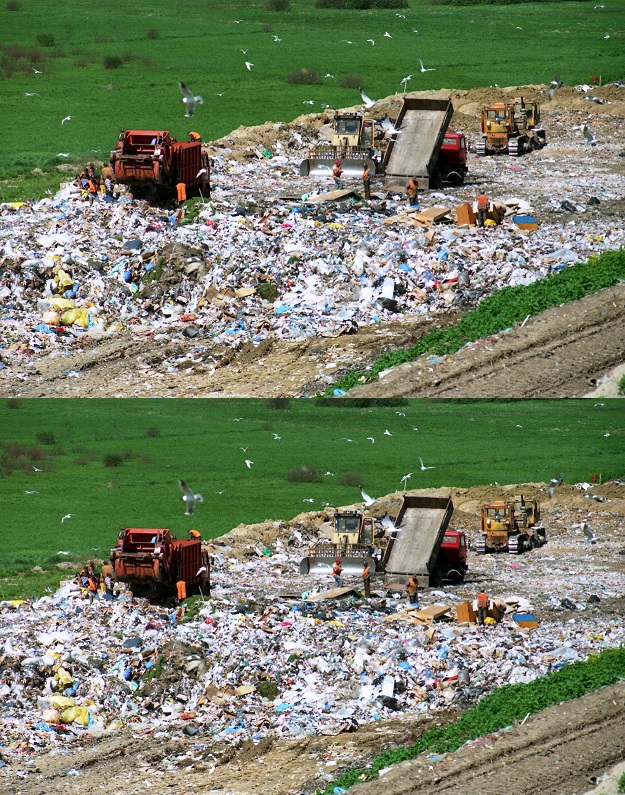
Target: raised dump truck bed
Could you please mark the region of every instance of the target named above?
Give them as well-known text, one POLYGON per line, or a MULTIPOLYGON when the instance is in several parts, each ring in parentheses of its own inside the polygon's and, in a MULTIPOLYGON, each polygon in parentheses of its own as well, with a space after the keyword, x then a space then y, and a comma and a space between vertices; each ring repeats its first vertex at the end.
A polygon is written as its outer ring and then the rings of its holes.
POLYGON ((394 126, 401 131, 388 145, 385 161, 385 187, 404 185, 412 176, 418 179, 420 188, 425 189, 430 188, 430 181, 436 181, 438 155, 453 114, 453 107, 450 100, 408 98, 407 96, 394 126))
POLYGON ((442 578, 438 565, 439 552, 445 533, 453 512, 453 503, 449 497, 427 497, 406 495, 395 523, 400 528, 389 552, 386 564, 385 584, 391 587, 404 587, 409 575, 417 575, 420 586, 427 587, 431 584, 438 584, 442 578))

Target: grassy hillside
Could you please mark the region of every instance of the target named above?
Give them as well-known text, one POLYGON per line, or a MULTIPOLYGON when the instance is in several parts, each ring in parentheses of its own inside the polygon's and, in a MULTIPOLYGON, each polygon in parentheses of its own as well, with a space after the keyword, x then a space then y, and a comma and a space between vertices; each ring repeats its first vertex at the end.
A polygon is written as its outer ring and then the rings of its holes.
MULTIPOLYGON (((301 113, 321 110, 321 102, 343 107, 360 101, 357 90, 338 87, 341 79, 350 74, 359 75, 368 94, 375 98, 399 91, 403 76, 413 74, 409 89, 542 83, 562 72, 566 84, 589 80, 593 74, 601 74, 604 80, 622 78, 625 0, 616 0, 596 10, 591 2, 535 3, 500 6, 443 6, 412 0, 403 20, 394 10, 348 11, 314 8, 314 0, 293 0, 291 12, 270 12, 258 0, 212 0, 199 6, 191 0, 142 2, 108 1, 104 3, 42 0, 11 0, 0 8, 0 99, 6 131, 0 155, 0 178, 24 169, 95 158, 106 159, 121 127, 168 129, 181 138, 194 128, 208 141, 241 126, 272 120, 289 121, 301 113), (185 118, 177 81, 185 81, 205 102, 192 121, 185 118), (335 75, 319 85, 305 86, 287 83, 291 71, 304 67, 335 75), (419 72, 418 57, 433 71, 419 72), (106 58, 110 67, 119 58, 120 68, 105 68, 106 58), (250 72, 244 66, 246 59, 255 65, 250 72)), ((0 201, 11 196, 11 182, 3 184, 0 201)))
MULTIPOLYGON (((595 408, 592 401, 411 401, 401 405, 378 405, 359 408, 343 400, 320 406, 316 401, 292 401, 287 409, 272 409, 262 400, 128 400, 36 400, 4 401, 0 406, 0 500, 2 513, 0 577, 37 565, 45 567, 65 558, 56 553, 67 550, 70 559, 107 555, 121 525, 167 527, 180 536, 194 526, 206 537, 220 535, 241 523, 290 518, 305 510, 321 509, 323 501, 343 506, 361 499, 357 487, 339 485, 340 478, 351 471, 373 497, 401 489, 401 476, 412 471, 409 487, 545 481, 561 470, 566 482, 576 482, 600 471, 604 479, 622 475, 625 428, 621 401, 609 401, 595 408), (193 518, 185 517, 177 481, 180 477, 205 495, 193 518), (299 466, 316 467, 323 477, 320 483, 292 483, 286 478, 299 466), (435 469, 420 471, 418 456, 435 469), (254 462, 250 470, 244 464, 246 457, 254 462), (74 516, 62 523, 61 518, 70 512, 74 516)), ((0 579, 0 599, 16 592, 0 579)))

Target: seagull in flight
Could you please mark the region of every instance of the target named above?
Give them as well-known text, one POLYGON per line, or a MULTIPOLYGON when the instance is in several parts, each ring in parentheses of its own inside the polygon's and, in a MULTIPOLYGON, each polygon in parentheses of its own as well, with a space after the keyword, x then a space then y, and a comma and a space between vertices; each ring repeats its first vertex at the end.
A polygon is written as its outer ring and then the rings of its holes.
POLYGON ((340 43, 347 43, 349 45, 353 45, 354 43, 353 41, 347 40, 340 40, 339 44, 340 43))
POLYGON ((326 78, 329 78, 334 79, 334 75, 330 74, 331 73, 327 73, 323 76, 326 78))
POLYGON ((354 440, 350 438, 344 437, 340 439, 340 440, 348 442, 354 442, 354 440))
POLYGON ((563 82, 560 74, 551 82, 547 92, 548 98, 551 101, 556 90, 563 86, 563 82))
POLYGON ((373 47, 375 44, 375 40, 371 39, 367 39, 367 42, 371 43, 373 47))
POLYGON ((37 472, 42 472, 43 470, 39 468, 38 469, 35 465, 31 465, 34 471, 37 472))
POLYGON ((61 152, 57 154, 57 157, 69 158, 70 156, 70 154, 69 153, 65 153, 61 152))
POLYGON ((405 417, 407 415, 403 412, 397 411, 394 413, 399 416, 405 417))
POLYGON ((424 73, 428 71, 433 71, 436 69, 434 68, 425 68, 423 63, 421 59, 419 57, 420 70, 423 74, 424 73))
POLYGON ((277 43, 282 41, 282 39, 276 35, 273 35, 274 42, 276 42, 277 43))
MULTIPOLYGON (((584 125, 582 132, 586 140, 590 146, 596 146, 598 140, 595 136, 590 130, 587 125, 584 125)), ((597 405, 604 405, 602 404, 594 404, 597 405)))
POLYGON ((412 473, 407 473, 402 477, 400 482, 404 484, 404 489, 406 488, 406 484, 412 475, 412 473))
POLYGON ((303 502, 314 503, 315 501, 315 499, 313 498, 305 498, 304 497, 303 502))
POLYGON ((419 457, 421 471, 425 471, 426 470, 436 468, 433 466, 425 466, 423 461, 421 457, 419 457))
POLYGON ((34 96, 38 96, 40 95, 36 92, 25 92, 24 95, 30 97, 34 96))
POLYGON ((32 69, 35 74, 42 74, 42 71, 38 70, 34 67, 31 66, 32 69))
POLYGON ((384 33, 384 37, 390 38, 394 38, 393 37, 388 31, 384 33))
POLYGON ((63 126, 65 122, 73 119, 74 117, 70 115, 68 115, 61 120, 61 123, 63 126))
POLYGON ((179 486, 183 493, 182 499, 186 505, 185 515, 193 515, 196 502, 203 503, 203 497, 200 493, 196 494, 183 480, 179 480, 179 486))
POLYGON ((331 471, 327 471, 323 474, 326 476, 334 476, 334 473, 330 472, 331 471))
POLYGON ((196 104, 203 105, 203 98, 200 96, 195 96, 191 90, 183 82, 179 82, 179 88, 183 95, 182 101, 186 107, 185 117, 191 118, 194 114, 196 104))
POLYGON ((562 473, 558 473, 550 482, 547 492, 548 492, 548 497, 551 499, 555 490, 555 488, 561 485, 563 481, 561 474, 562 473))
POLYGON ((402 130, 395 128, 390 118, 387 114, 380 124, 385 133, 390 136, 398 134, 402 132, 402 130))
POLYGON ((383 518, 381 519, 381 523, 386 533, 391 533, 400 530, 395 524, 392 520, 387 512, 383 518))
POLYGON ((597 402, 599 403, 595 403, 593 407, 601 407, 605 406, 605 404, 601 402, 597 402))
POLYGON ((389 436, 393 436, 393 434, 387 429, 385 429, 384 434, 385 435, 389 436))
POLYGON ((249 48, 245 49, 239 49, 239 51, 243 54, 247 54, 249 52, 249 48))
POLYGON ((244 452, 247 452, 249 449, 249 447, 240 447, 239 449, 244 452))
POLYGON ((367 440, 371 441, 372 444, 376 443, 375 442, 375 438, 373 437, 367 437, 367 440))
POLYGON ((278 440, 276 441, 282 440, 282 437, 277 434, 278 433, 273 433, 274 440, 278 440))
POLYGON ((69 556, 70 554, 70 552, 61 550, 56 553, 58 555, 69 556))
POLYGON ((36 490, 27 490, 23 492, 28 495, 40 494, 40 492, 36 490))
POLYGON ((373 498, 366 493, 362 487, 360 487, 360 491, 364 502, 366 506, 366 507, 370 507, 376 503, 376 499, 373 498))
POLYGON ((587 541, 595 545, 598 539, 587 523, 583 523, 582 530, 587 541))
POLYGON ((246 458, 245 463, 249 470, 250 469, 254 463, 254 462, 246 458))
POLYGON ((367 96, 362 88, 360 88, 360 94, 364 104, 367 109, 369 109, 373 107, 376 103, 376 102, 371 99, 371 98, 367 96))
POLYGON ((400 13, 396 13, 395 16, 399 18, 406 19, 406 17, 405 15, 400 13))
POLYGON ((250 71, 254 65, 254 64, 246 60, 245 65, 249 72, 250 71))
POLYGON ((68 519, 73 518, 74 515, 70 513, 62 517, 61 522, 63 523, 68 519))

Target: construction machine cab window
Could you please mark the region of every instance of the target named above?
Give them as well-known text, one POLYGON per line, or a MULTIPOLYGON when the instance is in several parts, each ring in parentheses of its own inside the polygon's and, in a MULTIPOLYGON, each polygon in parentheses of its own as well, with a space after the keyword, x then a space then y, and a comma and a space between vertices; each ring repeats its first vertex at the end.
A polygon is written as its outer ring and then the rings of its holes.
POLYGON ((359 529, 360 517, 356 515, 354 516, 336 516, 336 531, 338 534, 357 533, 359 529))
POLYGON ((353 118, 337 117, 335 121, 335 127, 337 135, 358 135, 360 124, 360 118, 353 118))

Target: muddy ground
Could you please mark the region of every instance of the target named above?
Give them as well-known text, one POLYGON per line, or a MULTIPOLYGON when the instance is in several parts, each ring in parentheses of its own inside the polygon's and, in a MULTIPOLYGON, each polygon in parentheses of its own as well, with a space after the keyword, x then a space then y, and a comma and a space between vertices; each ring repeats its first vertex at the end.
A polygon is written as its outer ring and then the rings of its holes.
MULTIPOLYGON (((114 792, 183 795, 293 795, 316 792, 343 771, 356 765, 364 767, 384 749, 412 744, 425 730, 455 720, 463 707, 456 705, 420 715, 397 713, 397 718, 329 736, 319 735, 292 739, 268 737, 229 744, 212 740, 209 727, 195 737, 143 727, 133 733, 131 724, 121 731, 98 739, 86 738, 69 748, 39 755, 32 747, 17 761, 13 755, 9 768, 0 766, 0 788, 9 795, 66 795, 88 791, 96 795, 114 792)), ((599 503, 584 496, 584 490, 562 485, 548 501, 543 484, 465 489, 439 489, 428 493, 452 496, 456 509, 452 523, 475 539, 477 512, 481 503, 519 492, 541 499, 549 543, 514 559, 507 555, 469 556, 470 572, 466 583, 453 589, 458 601, 484 588, 491 594, 513 593, 531 601, 534 613, 540 620, 554 620, 563 628, 582 621, 587 629, 620 625, 625 603, 625 486, 614 483, 594 487, 592 492, 606 501, 599 503), (580 527, 586 521, 600 539, 594 546, 584 542, 580 527), (581 606, 577 611, 557 605, 563 593, 581 606), (602 594, 598 602, 584 606, 589 594, 602 594)), ((582 795, 603 777, 608 768, 625 760, 625 684, 621 682, 585 697, 550 708, 500 732, 481 738, 448 755, 426 755, 387 770, 381 778, 349 790, 356 795, 395 795, 426 792, 526 795, 582 795)), ((277 531, 274 522, 234 529, 223 543, 231 544, 241 560, 250 559, 259 543, 271 543, 277 531)), ((289 526, 304 528, 321 517, 312 513, 299 516, 281 530, 287 538, 289 526)), ((380 503, 393 511, 402 495, 390 495, 380 503)), ((383 583, 373 580, 373 591, 380 591, 383 583)))
MULTIPOLYGON (((382 352, 409 346, 430 330, 454 322, 467 307, 456 306, 446 311, 417 316, 398 315, 394 322, 348 329, 333 336, 286 340, 275 337, 225 346, 211 342, 209 334, 194 340, 129 329, 110 339, 80 338, 67 353, 35 354, 33 362, 15 373, 0 370, 0 389, 8 396, 112 397, 157 396, 237 397, 308 396, 322 392, 341 375, 356 367, 365 371, 382 352)), ((562 226, 561 244, 566 245, 568 229, 583 228, 590 240, 599 225, 623 226, 625 198, 585 206, 589 198, 625 175, 625 89, 609 85, 595 91, 606 103, 597 105, 571 86, 558 90, 550 104, 539 86, 510 89, 422 92, 427 96, 451 98, 455 106, 454 127, 475 140, 481 104, 520 94, 542 101, 543 123, 547 131, 548 147, 517 159, 469 157, 470 172, 465 186, 444 189, 458 203, 472 201, 481 190, 494 197, 514 196, 529 203, 540 222, 562 226), (585 146, 581 128, 587 123, 601 141, 596 147, 585 146), (560 206, 563 200, 571 201, 580 209, 572 213, 560 206)), ((443 362, 423 361, 404 366, 377 383, 360 387, 353 394, 455 397, 579 397, 588 394, 625 361, 624 291, 622 285, 564 307, 550 310, 518 327, 462 351, 443 362)), ((329 116, 307 115, 289 125, 268 124, 255 128, 240 128, 217 143, 228 148, 228 157, 247 164, 258 157, 257 152, 282 140, 286 148, 294 146, 293 132, 298 130, 311 142, 329 116)), ((298 196, 311 188, 311 182, 279 169, 271 183, 255 196, 260 208, 285 196, 298 196)), ((230 190, 229 196, 248 195, 256 190, 247 173, 229 175, 225 172, 214 177, 230 190)), ((402 97, 392 97, 379 103, 376 112, 396 114, 402 97)), ((606 387, 608 395, 617 393, 615 379, 606 387)), ((373 190, 384 196, 381 183, 374 182, 373 190)), ((540 236, 540 230, 526 234, 540 236)))

